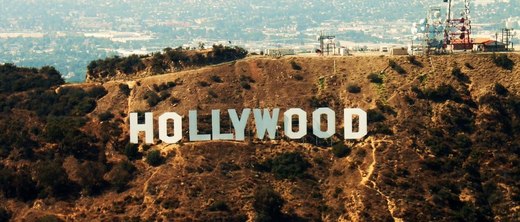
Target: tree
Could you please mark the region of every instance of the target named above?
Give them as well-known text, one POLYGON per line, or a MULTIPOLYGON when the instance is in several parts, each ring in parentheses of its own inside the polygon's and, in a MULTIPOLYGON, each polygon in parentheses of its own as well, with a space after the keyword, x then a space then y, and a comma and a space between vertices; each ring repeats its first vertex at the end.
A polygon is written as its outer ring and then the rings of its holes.
POLYGON ((158 166, 163 163, 163 159, 160 153, 161 152, 157 150, 153 150, 147 153, 146 160, 149 165, 154 166, 158 166))
POLYGON ((62 166, 61 162, 57 160, 53 160, 51 161, 44 161, 36 164, 35 169, 35 173, 34 178, 36 179, 38 186, 42 188, 45 193, 50 195, 57 196, 62 196, 66 195, 69 190, 70 186, 70 182, 65 171, 62 166))
POLYGON ((119 192, 123 191, 127 186, 128 182, 130 182, 133 178, 133 173, 134 173, 136 169, 134 165, 133 166, 131 162, 126 161, 116 165, 107 173, 106 178, 109 183, 119 192))
POLYGON ((282 221, 283 215, 281 210, 285 202, 279 194, 270 187, 263 187, 259 189, 254 193, 254 197, 253 208, 255 209, 257 216, 255 221, 259 222, 282 221))

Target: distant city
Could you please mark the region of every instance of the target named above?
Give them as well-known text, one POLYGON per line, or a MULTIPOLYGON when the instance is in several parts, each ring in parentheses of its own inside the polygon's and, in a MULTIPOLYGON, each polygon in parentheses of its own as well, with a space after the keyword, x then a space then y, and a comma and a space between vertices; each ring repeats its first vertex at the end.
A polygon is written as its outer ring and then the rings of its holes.
MULTIPOLYGON (((259 52, 271 48, 291 48, 299 52, 312 52, 320 46, 316 36, 323 33, 335 36, 339 44, 353 50, 384 45, 407 45, 411 40, 411 24, 425 17, 430 6, 443 6, 443 0, 346 0, 342 1, 330 0, 299 1, 295 0, 269 1, 235 0, 191 0, 187 1, 137 0, 80 0, 76 1, 58 0, 28 0, 14 1, 0 0, 0 63, 13 63, 17 65, 37 67, 47 65, 55 66, 69 82, 82 82, 85 78, 86 67, 90 61, 116 55, 145 54, 161 50, 167 47, 199 48, 202 44, 208 47, 214 44, 235 45, 243 47, 251 52, 259 52)), ((516 29, 520 28, 520 0, 474 0, 471 5, 473 35, 477 37, 494 38, 495 34, 505 27, 516 29)), ((516 34, 512 42, 520 40, 516 34)))

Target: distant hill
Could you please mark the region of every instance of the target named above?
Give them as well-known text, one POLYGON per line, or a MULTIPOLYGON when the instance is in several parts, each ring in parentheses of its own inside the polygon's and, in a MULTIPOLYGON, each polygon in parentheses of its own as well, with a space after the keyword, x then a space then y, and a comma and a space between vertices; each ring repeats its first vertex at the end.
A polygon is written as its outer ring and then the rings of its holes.
MULTIPOLYGON (((426 57, 286 57, 278 59, 259 56, 254 56, 228 63, 126 80, 118 79, 101 83, 61 84, 59 80, 47 85, 0 92, 0 201, 0 217, 18 220, 132 221, 150 220, 181 221, 274 221, 507 221, 517 219, 520 197, 519 159, 520 137, 520 57, 516 54, 464 54, 426 57), (343 142, 338 134, 331 140, 320 140, 311 136, 292 141, 280 135, 277 141, 261 141, 251 138, 255 131, 253 123, 248 121, 246 142, 211 141, 164 144, 157 140, 151 145, 128 145, 128 113, 151 111, 158 114, 172 110, 186 117, 189 110, 198 109, 201 133, 209 131, 211 109, 282 108, 300 107, 308 112, 325 105, 339 112, 345 107, 360 107, 368 112, 369 134, 365 139, 343 142)), ((17 80, 47 75, 45 71, 13 67, 0 66, 0 76, 11 76, 17 80)), ((230 126, 223 124, 221 130, 226 133, 230 126)))
POLYGON ((130 79, 166 73, 169 72, 179 71, 190 68, 195 68, 215 64, 232 61, 244 58, 248 53, 245 49, 238 47, 232 47, 219 45, 215 45, 207 50, 186 50, 180 47, 175 49, 167 48, 160 52, 153 53, 150 55, 133 55, 126 57, 114 57, 92 61, 87 67, 87 72, 86 81, 102 81, 120 79, 130 79))

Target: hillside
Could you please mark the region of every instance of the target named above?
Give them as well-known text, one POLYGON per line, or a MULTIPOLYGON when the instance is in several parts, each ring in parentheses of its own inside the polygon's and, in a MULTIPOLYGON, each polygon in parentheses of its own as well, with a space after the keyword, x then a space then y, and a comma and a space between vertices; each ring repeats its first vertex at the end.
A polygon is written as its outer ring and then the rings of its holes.
MULTIPOLYGON (((0 172, 0 217, 36 222, 40 218, 85 221, 381 221, 513 221, 520 218, 519 162, 520 144, 520 56, 514 54, 497 56, 467 54, 425 57, 290 57, 278 59, 256 56, 224 64, 139 78, 92 83, 61 85, 58 81, 48 85, 0 92, 1 167, 0 172), (309 136, 301 140, 260 141, 252 138, 255 126, 249 121, 245 142, 183 142, 179 144, 164 144, 157 140, 153 146, 128 144, 128 113, 151 111, 157 116, 163 112, 174 111, 187 118, 188 110, 198 109, 201 132, 210 132, 211 109, 278 108, 286 109, 296 107, 312 112, 315 108, 327 106, 336 110, 339 119, 343 107, 360 107, 368 112, 369 136, 357 141, 340 141, 341 135, 326 141, 309 136)), ((1 74, 8 76, 28 70, 13 67, 1 74)), ((222 131, 229 130, 229 121, 224 120, 222 131)))

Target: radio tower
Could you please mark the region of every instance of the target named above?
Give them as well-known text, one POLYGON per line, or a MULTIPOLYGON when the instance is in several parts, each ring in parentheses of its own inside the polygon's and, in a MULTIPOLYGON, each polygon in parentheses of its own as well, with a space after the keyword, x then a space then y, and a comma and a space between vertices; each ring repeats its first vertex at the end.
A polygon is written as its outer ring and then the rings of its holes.
POLYGON ((463 50, 472 49, 472 42, 470 37, 471 33, 470 4, 470 0, 457 0, 464 4, 464 8, 457 12, 460 12, 460 16, 454 14, 454 7, 453 2, 458 1, 456 0, 442 0, 446 3, 448 3, 447 16, 445 27, 445 44, 454 46, 454 42, 460 44, 463 50))

